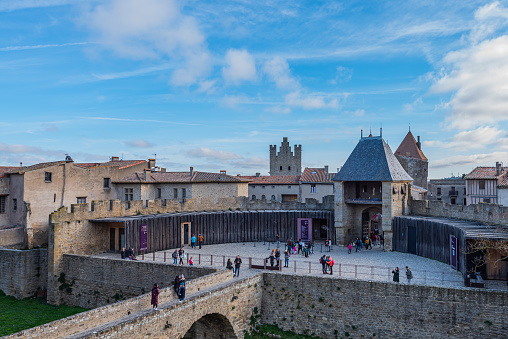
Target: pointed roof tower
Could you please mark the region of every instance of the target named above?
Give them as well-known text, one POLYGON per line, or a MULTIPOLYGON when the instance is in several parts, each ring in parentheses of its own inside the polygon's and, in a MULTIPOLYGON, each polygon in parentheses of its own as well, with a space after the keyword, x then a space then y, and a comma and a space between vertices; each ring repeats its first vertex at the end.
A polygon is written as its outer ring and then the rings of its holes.
POLYGON ((421 150, 421 144, 418 135, 418 143, 415 139, 410 130, 397 149, 394 154, 399 156, 408 157, 416 159, 423 160, 427 161, 428 160, 425 156, 421 150))

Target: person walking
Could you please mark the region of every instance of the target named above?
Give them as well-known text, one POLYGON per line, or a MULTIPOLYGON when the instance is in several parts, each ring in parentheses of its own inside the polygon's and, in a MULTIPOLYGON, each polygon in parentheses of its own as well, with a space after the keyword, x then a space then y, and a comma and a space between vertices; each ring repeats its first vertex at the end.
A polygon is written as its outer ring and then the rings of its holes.
POLYGON ((352 243, 349 243, 348 246, 348 254, 351 254, 352 250, 352 243))
POLYGON ((298 244, 298 253, 299 255, 301 250, 303 255, 303 243, 301 239, 299 239, 298 244))
POLYGON ((183 301, 185 297, 185 293, 186 289, 185 287, 185 283, 183 280, 180 284, 179 291, 178 290, 179 301, 183 301))
POLYGON ((280 260, 281 255, 280 250, 277 248, 275 252, 275 257, 277 265, 277 267, 280 267, 280 262, 281 258, 280 260))
POLYGON ((156 283, 155 283, 152 289, 151 294, 151 304, 154 310, 157 310, 158 305, 159 287, 156 283))
POLYGON ((327 274, 326 265, 326 255, 323 255, 319 260, 319 261, 322 265, 322 270, 323 274, 327 274))
POLYGON ((330 271, 330 275, 333 275, 333 267, 335 263, 331 256, 329 256, 328 259, 328 266, 330 271))
POLYGON ((289 267, 289 262, 290 254, 288 250, 286 250, 285 253, 285 263, 284 267, 289 267))
POLYGON ((182 247, 178 252, 179 260, 179 264, 183 264, 185 263, 183 261, 185 252, 182 247))
POLYGON ((406 275, 408 283, 409 285, 411 282, 411 280, 413 277, 412 271, 410 270, 408 266, 406 266, 406 275))
POLYGON ((274 266, 275 258, 275 254, 273 249, 268 258, 270 263, 271 268, 272 267, 274 266))
POLYGON ((393 277, 393 281, 398 283, 399 281, 399 273, 400 275, 399 268, 397 267, 392 271, 393 277))
POLYGON ((193 266, 193 261, 191 256, 189 259, 189 266, 193 266))
POLYGON ((239 276, 240 268, 240 264, 241 266, 242 261, 239 256, 240 255, 237 255, 234 261, 235 268, 234 271, 234 278, 235 276, 237 277, 239 276))
POLYGON ((175 265, 179 264, 178 263, 178 251, 176 250, 172 253, 173 263, 175 265))
POLYGON ((191 248, 195 248, 196 246, 196 237, 193 233, 191 239, 191 248))
POLYGON ((203 248, 202 247, 203 240, 203 236, 200 234, 199 233, 198 237, 197 241, 198 240, 199 249, 203 248))
POLYGON ((277 232, 275 239, 276 237, 277 248, 281 247, 280 246, 280 237, 278 233, 277 232))

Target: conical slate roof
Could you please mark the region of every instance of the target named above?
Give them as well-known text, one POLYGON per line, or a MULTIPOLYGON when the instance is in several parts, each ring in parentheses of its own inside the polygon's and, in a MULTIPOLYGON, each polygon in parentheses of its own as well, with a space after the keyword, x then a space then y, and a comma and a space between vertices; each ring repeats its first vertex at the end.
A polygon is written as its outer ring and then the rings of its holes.
POLYGON ((411 132, 412 131, 409 131, 395 152, 395 155, 397 155, 423 160, 428 160, 423 153, 418 147, 415 139, 411 132))
POLYGON ((333 179, 335 181, 411 181, 413 180, 400 164, 385 141, 380 137, 366 137, 361 139, 341 169, 333 179))

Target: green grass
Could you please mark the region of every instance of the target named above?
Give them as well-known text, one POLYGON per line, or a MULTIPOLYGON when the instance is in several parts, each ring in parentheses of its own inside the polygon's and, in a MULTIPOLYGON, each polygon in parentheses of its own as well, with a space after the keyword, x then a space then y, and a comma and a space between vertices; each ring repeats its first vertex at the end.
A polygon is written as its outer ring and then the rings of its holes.
POLYGON ((283 331, 279 329, 277 325, 262 325, 255 328, 260 332, 252 332, 252 334, 246 334, 244 339, 270 339, 274 337, 266 334, 273 334, 277 335, 277 338, 286 339, 321 339, 321 338, 313 336, 296 334, 296 333, 289 331, 283 331))
POLYGON ((50 322, 56 320, 64 318, 74 314, 86 311, 87 310, 79 307, 71 307, 63 305, 57 306, 47 304, 44 300, 36 298, 30 298, 19 300, 13 297, 7 296, 0 290, 0 337, 14 333, 50 322))

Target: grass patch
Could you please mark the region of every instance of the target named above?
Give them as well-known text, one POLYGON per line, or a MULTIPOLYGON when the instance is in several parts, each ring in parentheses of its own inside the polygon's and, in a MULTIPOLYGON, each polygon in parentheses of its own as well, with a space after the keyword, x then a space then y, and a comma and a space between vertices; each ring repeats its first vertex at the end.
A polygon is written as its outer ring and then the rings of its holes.
POLYGON ((270 339, 274 337, 284 339, 322 339, 319 337, 299 334, 289 331, 284 331, 279 329, 277 325, 265 325, 267 324, 256 327, 252 334, 245 333, 245 339, 270 339))
POLYGON ((47 304, 44 300, 36 298, 30 298, 19 300, 13 297, 7 296, 0 290, 0 337, 14 333, 60 319, 82 312, 87 311, 87 309, 76 307, 71 307, 63 305, 56 306, 47 304))

